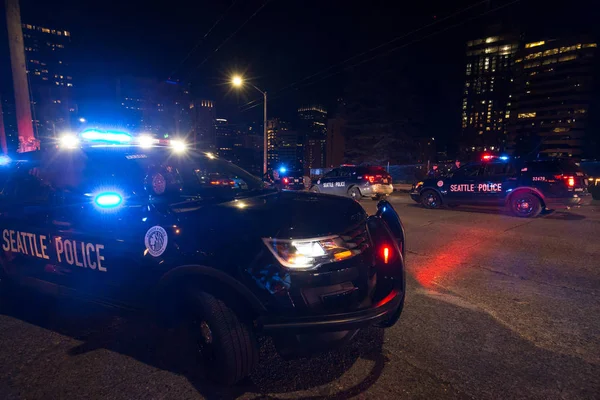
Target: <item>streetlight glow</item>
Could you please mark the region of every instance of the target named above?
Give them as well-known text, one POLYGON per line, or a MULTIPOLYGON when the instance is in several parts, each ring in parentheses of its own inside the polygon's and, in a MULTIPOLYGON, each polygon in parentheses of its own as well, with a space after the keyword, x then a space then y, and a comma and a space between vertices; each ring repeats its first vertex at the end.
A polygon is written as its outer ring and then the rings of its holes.
POLYGON ((235 77, 234 75, 231 81, 233 86, 237 87, 241 87, 243 83, 243 79, 240 76, 236 75, 235 77))
POLYGON ((79 122, 84 123, 86 122, 86 119, 82 117, 80 119, 79 117, 79 122))

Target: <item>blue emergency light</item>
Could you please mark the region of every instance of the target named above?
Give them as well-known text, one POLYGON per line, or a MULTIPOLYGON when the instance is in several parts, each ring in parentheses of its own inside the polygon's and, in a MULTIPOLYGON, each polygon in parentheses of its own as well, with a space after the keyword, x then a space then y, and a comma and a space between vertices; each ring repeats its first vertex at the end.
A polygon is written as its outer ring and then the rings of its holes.
POLYGON ((287 168, 285 167, 280 167, 279 170, 280 173, 285 173, 287 172, 287 168))
POLYGON ((507 156, 500 156, 499 159, 501 160, 506 161, 510 158, 507 156))
POLYGON ((8 165, 11 161, 10 157, 9 157, 5 155, 0 155, 0 166, 4 166, 8 165))
POLYGON ((113 192, 104 192, 99 194, 94 198, 94 202, 98 207, 106 209, 118 207, 122 202, 122 196, 117 193, 113 192))
POLYGON ((124 132, 116 131, 103 131, 95 129, 88 129, 81 133, 80 137, 89 141, 109 143, 123 144, 131 142, 133 140, 132 136, 124 132))

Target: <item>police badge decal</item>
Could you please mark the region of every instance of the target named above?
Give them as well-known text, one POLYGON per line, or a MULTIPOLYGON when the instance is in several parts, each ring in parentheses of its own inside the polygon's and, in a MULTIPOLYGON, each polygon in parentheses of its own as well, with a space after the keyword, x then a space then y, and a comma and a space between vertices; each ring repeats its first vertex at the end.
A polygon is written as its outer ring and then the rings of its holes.
POLYGON ((168 237, 167 233, 163 227, 159 226, 154 226, 149 229, 145 235, 145 246, 149 254, 153 256, 153 257, 157 257, 163 254, 167 246, 168 241, 168 237))

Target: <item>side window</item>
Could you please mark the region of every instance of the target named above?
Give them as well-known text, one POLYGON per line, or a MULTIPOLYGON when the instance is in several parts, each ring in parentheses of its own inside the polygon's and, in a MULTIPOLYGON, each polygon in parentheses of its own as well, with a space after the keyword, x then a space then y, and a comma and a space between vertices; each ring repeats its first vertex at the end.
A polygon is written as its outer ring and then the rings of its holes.
POLYGON ((480 165, 468 165, 470 166, 465 166, 459 169, 454 173, 453 177, 458 178, 470 178, 477 177, 479 174, 481 167, 480 165))
POLYGON ((25 168, 17 170, 13 176, 8 180, 4 192, 5 198, 8 203, 13 205, 32 206, 46 206, 50 203, 53 190, 48 181, 41 178, 39 170, 36 166, 35 168, 25 168))
POLYGON ((339 176, 342 177, 346 178, 351 176, 351 170, 350 170, 346 168, 342 168, 344 169, 340 169, 339 176))
POLYGON ((509 173, 509 164, 507 163, 491 163, 486 165, 485 169, 484 176, 489 177, 503 177, 508 175, 509 173))
POLYGON ((335 178, 335 177, 339 176, 339 171, 338 169, 334 169, 324 175, 324 178, 335 178))

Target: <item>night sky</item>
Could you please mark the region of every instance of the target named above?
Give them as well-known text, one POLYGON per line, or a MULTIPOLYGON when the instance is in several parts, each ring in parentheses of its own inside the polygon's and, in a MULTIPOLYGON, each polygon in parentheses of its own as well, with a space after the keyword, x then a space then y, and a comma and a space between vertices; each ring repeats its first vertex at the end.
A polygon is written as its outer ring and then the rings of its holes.
POLYGON ((541 0, 521 0, 500 10, 481 16, 485 12, 513 1, 443 1, 413 2, 379 1, 357 2, 330 0, 269 0, 243 0, 179 1, 162 2, 120 1, 86 2, 71 0, 55 1, 21 0, 23 22, 71 31, 76 84, 84 96, 102 96, 102 89, 112 77, 127 75, 179 79, 191 82, 196 95, 217 100, 218 116, 240 121, 261 120, 261 106, 240 113, 240 106, 257 97, 255 92, 233 93, 227 84, 228 76, 237 70, 273 95, 269 103, 270 116, 291 117, 298 105, 312 102, 325 104, 330 109, 356 71, 376 74, 381 70, 398 69, 398 80, 409 80, 413 88, 418 88, 427 122, 426 133, 451 138, 459 132, 460 104, 464 73, 465 40, 483 35, 490 26, 499 21, 530 36, 593 33, 597 29, 591 0, 564 1, 562 7, 548 8, 549 2, 541 0), (338 67, 342 61, 429 24, 434 24, 338 67), (446 17, 468 6, 474 7, 450 19, 446 17), (301 80, 332 65, 330 70, 309 79, 301 80), (205 39, 201 40, 219 18, 218 23, 205 39), (197 45, 197 49, 182 63, 186 55, 197 45), (279 90, 299 81, 295 87, 279 90))

